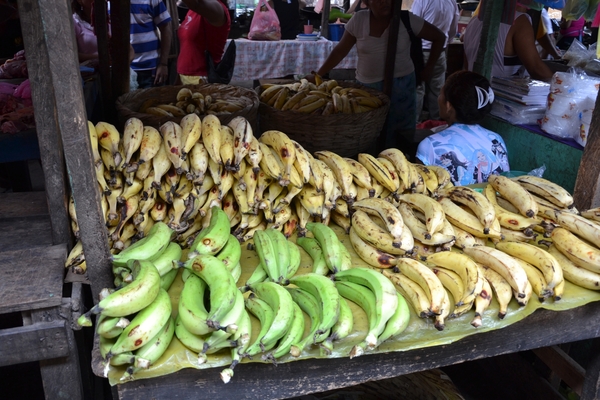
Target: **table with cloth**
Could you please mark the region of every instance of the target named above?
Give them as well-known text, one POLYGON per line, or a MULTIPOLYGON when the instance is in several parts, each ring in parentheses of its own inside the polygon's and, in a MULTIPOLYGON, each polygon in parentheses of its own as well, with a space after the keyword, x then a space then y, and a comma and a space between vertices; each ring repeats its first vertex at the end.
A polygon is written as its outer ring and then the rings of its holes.
MULTIPOLYGON (((236 47, 236 59, 232 81, 254 80, 283 77, 288 75, 297 74, 304 75, 308 74, 313 70, 317 70, 324 62, 338 42, 334 42, 321 38, 315 41, 288 40, 274 41, 256 41, 244 39, 235 39, 236 47)), ((355 69, 358 60, 355 46, 346 57, 337 65, 335 69, 355 69)), ((230 44, 231 38, 226 45, 230 44)))

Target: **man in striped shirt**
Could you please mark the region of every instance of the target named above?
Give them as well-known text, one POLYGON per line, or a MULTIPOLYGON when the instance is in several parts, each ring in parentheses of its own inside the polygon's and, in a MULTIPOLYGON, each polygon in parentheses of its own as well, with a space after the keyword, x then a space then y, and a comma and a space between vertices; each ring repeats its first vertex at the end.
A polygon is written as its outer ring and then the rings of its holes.
POLYGON ((172 37, 171 24, 171 18, 163 0, 130 0, 130 39, 135 55, 131 67, 137 74, 138 88, 148 88, 154 86, 167 84, 168 75, 168 59, 172 37))

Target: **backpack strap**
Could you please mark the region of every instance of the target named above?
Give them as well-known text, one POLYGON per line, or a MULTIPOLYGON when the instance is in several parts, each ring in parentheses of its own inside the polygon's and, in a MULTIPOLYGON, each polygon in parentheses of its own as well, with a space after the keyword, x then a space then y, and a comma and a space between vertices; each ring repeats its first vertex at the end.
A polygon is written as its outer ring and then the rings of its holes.
POLYGON ((410 37, 411 41, 415 39, 415 35, 410 24, 410 21, 408 11, 404 10, 402 10, 400 16, 401 20, 405 26, 406 29, 410 37))

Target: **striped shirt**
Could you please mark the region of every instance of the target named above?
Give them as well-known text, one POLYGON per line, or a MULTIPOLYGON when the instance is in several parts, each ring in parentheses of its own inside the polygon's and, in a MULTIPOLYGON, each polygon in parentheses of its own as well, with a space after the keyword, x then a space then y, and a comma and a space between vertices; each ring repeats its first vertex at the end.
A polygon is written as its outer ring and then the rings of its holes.
POLYGON ((171 18, 165 5, 162 0, 131 0, 130 4, 130 43, 132 44, 135 54, 134 60, 131 64, 132 70, 151 70, 156 68, 158 64, 160 56, 160 40, 157 31, 158 27, 170 22, 171 18))

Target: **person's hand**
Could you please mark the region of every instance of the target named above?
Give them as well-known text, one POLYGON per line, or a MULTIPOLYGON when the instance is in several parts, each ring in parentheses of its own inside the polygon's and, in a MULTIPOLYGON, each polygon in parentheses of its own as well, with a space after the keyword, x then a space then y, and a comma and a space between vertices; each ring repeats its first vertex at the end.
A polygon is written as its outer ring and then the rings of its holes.
POLYGON ((167 83, 168 75, 168 69, 166 65, 159 65, 156 70, 154 85, 157 86, 165 85, 167 83))
POLYGON ((315 79, 315 75, 311 74, 309 74, 304 77, 304 78, 308 80, 309 82, 314 84, 316 83, 315 79))

